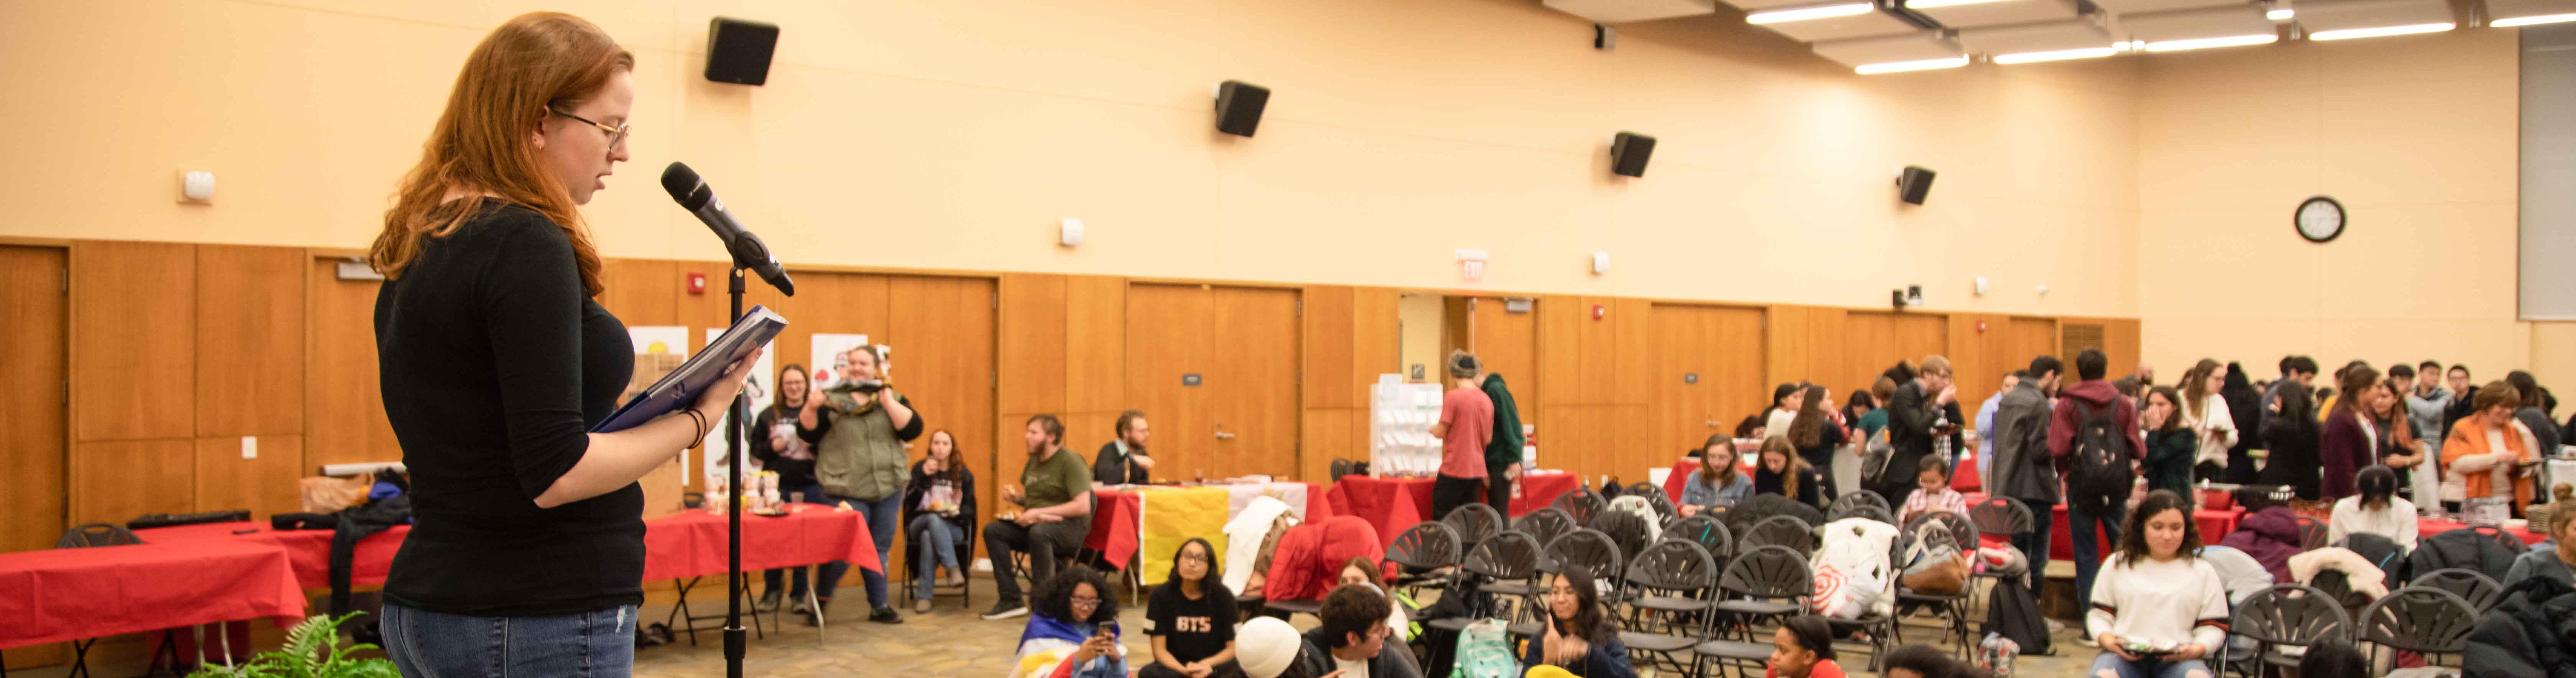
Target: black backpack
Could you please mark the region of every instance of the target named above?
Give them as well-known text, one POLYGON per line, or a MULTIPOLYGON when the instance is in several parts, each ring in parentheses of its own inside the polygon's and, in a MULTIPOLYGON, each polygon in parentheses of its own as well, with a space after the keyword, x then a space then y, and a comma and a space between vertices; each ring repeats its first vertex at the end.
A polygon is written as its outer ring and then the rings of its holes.
POLYGON ((2018 577, 2006 577, 2000 585, 1993 586, 1989 596, 1989 613, 1983 625, 1982 632, 1996 634, 2011 640, 2019 646, 2019 653, 2023 655, 2052 655, 2050 634, 2036 600, 2026 586, 2021 585, 2018 577))
POLYGON ((2126 436, 2114 430, 2114 423, 2111 412, 2096 410, 2091 404, 2076 398, 2073 403, 2080 418, 2071 455, 2072 467, 2066 481, 2070 498, 2124 498, 2131 493, 2135 476, 2126 436))

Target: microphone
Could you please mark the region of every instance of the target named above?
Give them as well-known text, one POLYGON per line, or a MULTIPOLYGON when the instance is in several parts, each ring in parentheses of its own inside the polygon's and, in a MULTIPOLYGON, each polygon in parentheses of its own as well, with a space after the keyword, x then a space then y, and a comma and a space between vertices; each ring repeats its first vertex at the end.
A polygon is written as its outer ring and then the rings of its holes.
POLYGON ((675 201, 707 225, 726 246, 735 268, 751 270, 773 286, 789 296, 794 294, 793 282, 759 238, 745 229, 730 214, 700 176, 682 162, 672 162, 661 176, 662 185, 675 201))

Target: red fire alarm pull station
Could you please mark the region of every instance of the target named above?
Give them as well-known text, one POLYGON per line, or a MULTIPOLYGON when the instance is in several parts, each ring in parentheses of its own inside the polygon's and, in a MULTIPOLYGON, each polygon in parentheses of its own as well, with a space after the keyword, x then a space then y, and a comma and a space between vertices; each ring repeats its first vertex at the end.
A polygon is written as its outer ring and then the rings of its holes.
POLYGON ((1988 326, 1987 320, 1986 322, 1981 320, 1976 322, 1975 327, 1975 331, 1980 334, 1986 333, 1988 326))
POLYGON ((690 272, 686 276, 685 286, 688 294, 695 295, 704 294, 707 286, 707 278, 705 273, 690 272))
POLYGON ((1606 315, 1606 307, 1603 305, 1596 304, 1592 306, 1592 318, 1595 320, 1602 320, 1606 315))

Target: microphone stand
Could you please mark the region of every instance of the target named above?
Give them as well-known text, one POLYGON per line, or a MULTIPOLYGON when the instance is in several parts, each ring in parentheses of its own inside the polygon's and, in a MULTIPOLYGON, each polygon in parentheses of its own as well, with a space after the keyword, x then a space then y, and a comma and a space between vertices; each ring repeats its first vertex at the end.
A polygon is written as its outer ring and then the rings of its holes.
MULTIPOLYGON (((729 476, 727 498, 730 504, 726 509, 728 520, 728 611, 723 632, 727 678, 742 678, 748 639, 742 621, 742 602, 745 597, 741 545, 741 492, 743 487, 742 454, 748 411, 748 393, 738 393, 731 407, 731 420, 726 427, 727 453, 735 458, 726 460, 729 476)), ((745 292, 744 269, 736 265, 730 269, 728 280, 730 303, 729 327, 744 316, 743 300, 745 292)))

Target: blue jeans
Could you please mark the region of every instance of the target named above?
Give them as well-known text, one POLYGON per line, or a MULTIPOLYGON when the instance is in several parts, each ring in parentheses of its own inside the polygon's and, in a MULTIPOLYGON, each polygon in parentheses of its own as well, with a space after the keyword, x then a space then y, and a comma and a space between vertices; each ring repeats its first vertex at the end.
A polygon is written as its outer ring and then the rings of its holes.
MULTIPOLYGON (((799 486, 782 485, 780 489, 782 498, 789 497, 793 493, 802 492, 803 503, 820 505, 828 503, 827 494, 820 485, 811 483, 799 486)), ((805 596, 808 585, 808 568, 800 566, 793 569, 793 584, 786 595, 789 599, 800 600, 805 596)), ((789 568, 773 568, 763 572, 764 592, 775 591, 782 588, 789 568)))
POLYGON ((2122 526, 2126 516, 2125 498, 2113 498, 2106 501, 2094 500, 2078 500, 2070 498, 2068 505, 2072 546, 2077 572, 2077 599, 2079 606, 2089 606, 2091 589, 2103 558, 2095 531, 2097 524, 2101 530, 2101 538, 2116 547, 2121 541, 2122 526))
POLYGON ((2109 671, 2112 678, 2208 678, 2212 675, 2207 665, 2199 660, 2168 661, 2151 657, 2141 657, 2137 662, 2131 662, 2108 652, 2102 652, 2094 659, 2088 678, 2103 678, 2100 672, 2109 671))
POLYGON ((919 513, 910 523, 908 532, 918 538, 916 598, 926 600, 934 597, 934 573, 937 566, 945 566, 952 572, 964 574, 956 558, 957 530, 961 529, 932 513, 919 513))
MULTIPOLYGON (((876 500, 862 500, 834 495, 829 499, 835 503, 846 501, 862 514, 876 549, 881 567, 877 570, 861 569, 863 581, 871 609, 888 607, 886 594, 887 578, 883 571, 888 560, 893 542, 899 538, 897 530, 902 494, 895 493, 876 500)), ((821 564, 815 594, 826 600, 832 597, 840 580, 851 567, 846 561, 833 561, 821 564)))
POLYGON ((637 607, 621 606, 592 612, 557 616, 469 616, 423 611, 388 603, 382 608, 381 627, 386 652, 405 678, 541 676, 626 676, 631 674, 637 607))

